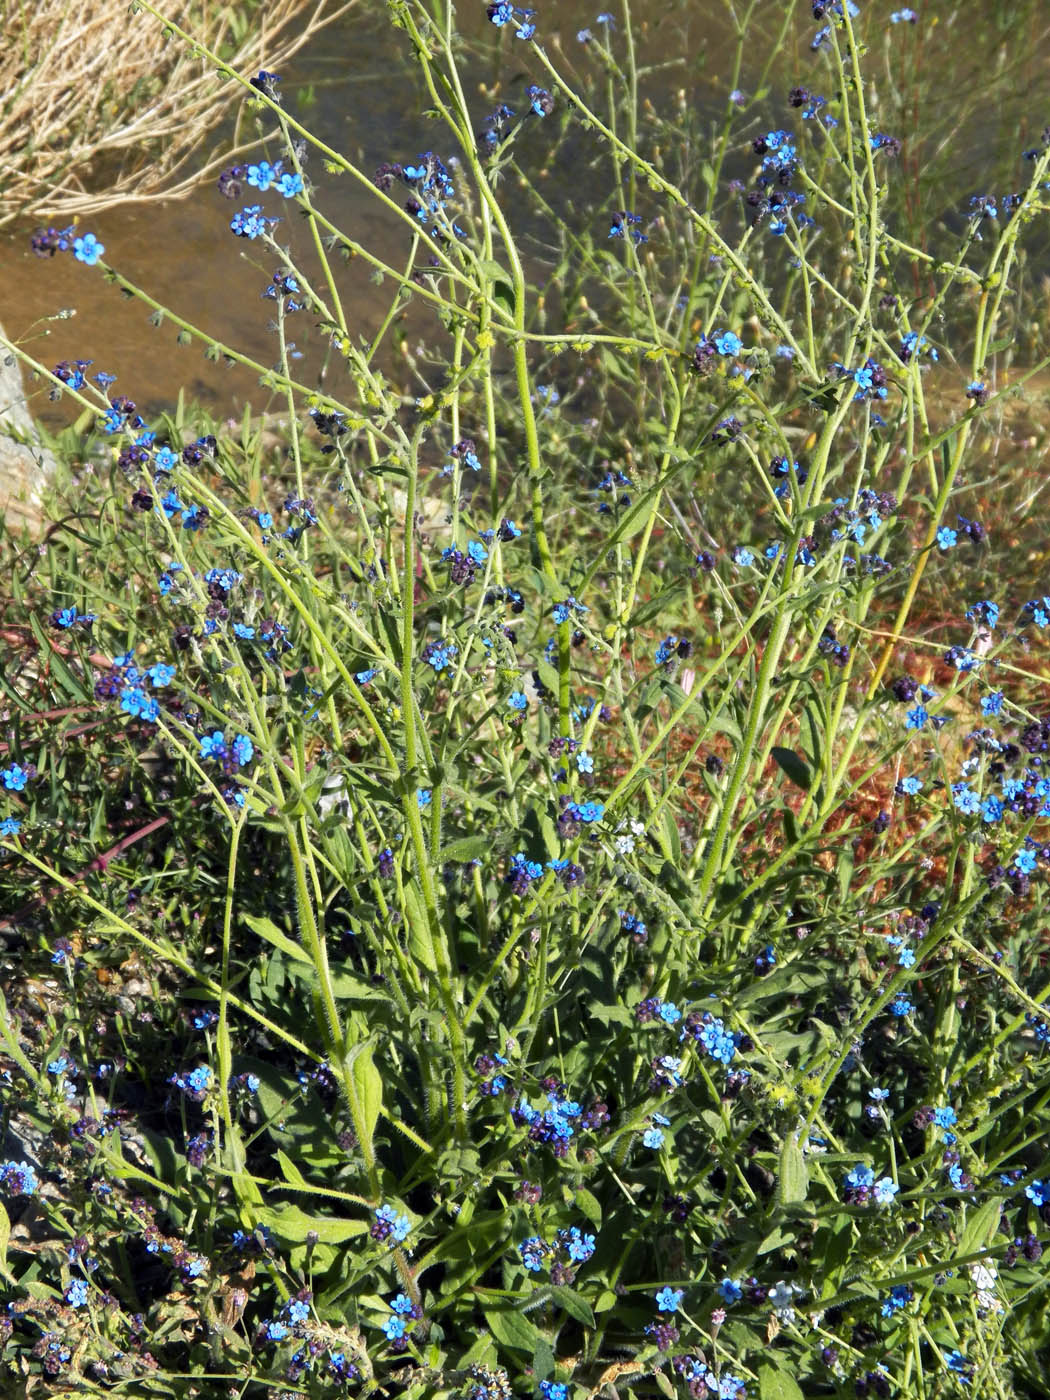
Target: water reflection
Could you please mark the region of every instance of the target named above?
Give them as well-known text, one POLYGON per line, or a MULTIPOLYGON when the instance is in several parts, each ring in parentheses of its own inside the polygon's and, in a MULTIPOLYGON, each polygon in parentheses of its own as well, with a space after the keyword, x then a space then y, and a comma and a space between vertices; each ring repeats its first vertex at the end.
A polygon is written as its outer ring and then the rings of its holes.
MULTIPOLYGON (((178 346, 173 325, 150 326, 148 310, 66 256, 41 261, 28 250, 27 229, 0 238, 0 273, 5 283, 4 328, 46 364, 81 357, 119 376, 118 387, 149 413, 172 405, 180 387, 218 412, 238 414, 245 401, 261 412, 269 397, 252 372, 205 361, 200 345, 178 346), (47 320, 62 308, 76 308, 70 320, 47 320)), ((266 329, 273 307, 259 298, 275 267, 263 249, 229 234, 229 218, 245 200, 231 204, 210 186, 178 203, 127 204, 90 220, 114 266, 193 323, 269 365, 277 358, 276 338, 266 329)), ((427 103, 417 65, 407 60, 407 43, 371 5, 363 4, 301 53, 283 78, 287 104, 330 144, 357 158, 367 172, 385 160, 411 159, 424 148, 447 149, 445 133, 421 115, 427 103)), ((680 89, 693 109, 717 119, 726 109, 734 47, 731 9, 721 0, 665 2, 640 23, 637 42, 643 89, 656 100, 680 89)), ((1025 140, 1035 32, 1017 23, 1004 37, 1000 66, 1010 74, 1010 91, 984 112, 980 141, 962 142, 951 160, 960 182, 945 193, 964 207, 973 184, 1025 140)), ((872 68, 898 116, 906 109, 909 83, 919 100, 921 70, 939 62, 956 76, 958 94, 988 59, 986 51, 963 40, 950 12, 946 22, 917 34, 892 32, 881 22, 873 36, 872 68)), ((484 3, 464 0, 456 21, 475 54, 469 66, 479 123, 499 100, 518 106, 530 75, 527 45, 503 41, 486 19, 484 3)), ((324 213, 361 243, 383 249, 395 264, 408 252, 408 238, 350 177, 328 178, 315 158, 310 168, 324 213)), ((784 50, 774 56, 769 97, 754 114, 755 124, 789 124, 781 97, 798 80, 820 86, 827 69, 809 50, 808 5, 799 5, 784 50)), ((597 4, 540 2, 541 40, 567 72, 590 63, 576 32, 595 23, 597 4)), ((559 205, 568 212, 609 184, 607 161, 587 169, 593 155, 582 132, 556 163, 559 205)), ((339 274, 357 331, 372 332, 389 307, 393 286, 375 287, 365 267, 353 264, 339 274)), ((930 131, 927 157, 941 159, 959 109, 949 85, 940 84, 915 113, 916 125, 930 131)), ((770 54, 751 43, 737 82, 750 95, 761 82, 770 54)), ((928 170, 912 148, 891 178, 921 182, 928 170)), ((34 398, 34 411, 54 424, 69 420, 65 406, 48 404, 45 390, 34 398)), ((762 6, 771 41, 786 7, 779 2, 762 6)), ((293 204, 284 205, 285 230, 305 247, 293 204)), ((744 173, 750 161, 746 139, 734 144, 734 173, 744 173)), ((304 317, 289 324, 289 335, 318 340, 304 317)), ((314 372, 320 359, 312 354, 304 363, 304 378, 314 372)), ((279 212, 271 194, 265 212, 279 212)))

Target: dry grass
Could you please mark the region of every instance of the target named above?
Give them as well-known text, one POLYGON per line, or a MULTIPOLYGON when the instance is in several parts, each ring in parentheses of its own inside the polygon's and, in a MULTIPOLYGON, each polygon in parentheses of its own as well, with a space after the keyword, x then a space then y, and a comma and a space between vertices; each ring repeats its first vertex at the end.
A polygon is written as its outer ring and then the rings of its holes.
MULTIPOLYGON (((230 159, 229 143, 222 154, 201 152, 209 133, 243 90, 222 79, 146 12, 133 13, 126 0, 2 0, 4 43, 0 57, 0 226, 25 218, 71 219, 123 200, 182 195, 230 159)), ((199 0, 168 0, 164 13, 240 73, 250 77, 261 68, 277 70, 321 27, 351 7, 331 0, 252 0, 230 5, 199 0)))

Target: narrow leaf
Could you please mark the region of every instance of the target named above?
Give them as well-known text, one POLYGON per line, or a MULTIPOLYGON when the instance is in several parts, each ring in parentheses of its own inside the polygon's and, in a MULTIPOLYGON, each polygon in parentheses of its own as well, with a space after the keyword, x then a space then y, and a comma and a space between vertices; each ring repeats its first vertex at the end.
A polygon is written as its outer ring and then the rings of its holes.
POLYGON ((800 1146, 794 1136, 790 1136, 785 1139, 780 1156, 780 1197, 782 1204, 791 1204, 805 1201, 808 1189, 808 1169, 800 1146))

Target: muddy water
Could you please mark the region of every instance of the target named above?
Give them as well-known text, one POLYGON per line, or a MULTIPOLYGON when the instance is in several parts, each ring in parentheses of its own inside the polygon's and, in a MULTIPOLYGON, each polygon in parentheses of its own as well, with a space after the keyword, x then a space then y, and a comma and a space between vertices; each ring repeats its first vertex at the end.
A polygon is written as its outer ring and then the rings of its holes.
MULTIPOLYGON (((247 401, 256 412, 270 406, 254 372, 206 362, 199 345, 179 347, 172 324, 153 328, 143 304, 127 300, 99 274, 64 256, 40 260, 28 250, 27 229, 0 237, 0 320, 9 334, 47 365, 78 357, 119 376, 117 387, 150 413, 172 405, 180 387, 221 415, 238 414, 247 401), (62 308, 76 310, 68 319, 53 319, 62 308)), ((106 260, 188 320, 268 365, 277 359, 276 339, 267 328, 273 304, 259 298, 275 267, 262 249, 229 233, 229 218, 248 198, 231 204, 210 185, 185 201, 125 204, 85 222, 106 246, 106 260)), ((283 76, 287 105, 330 144, 356 158, 367 172, 383 161, 408 160, 427 147, 442 148, 444 133, 420 115, 428 103, 404 38, 389 29, 383 8, 367 2, 315 41, 283 76)), ((939 63, 957 76, 956 93, 990 66, 1008 70, 1010 83, 986 111, 978 138, 946 153, 961 174, 963 202, 982 169, 1000 169, 1003 150, 1024 141, 1027 125, 1047 119, 1029 104, 1031 49, 1016 59, 1002 52, 1004 43, 1019 48, 1016 30, 1000 43, 1001 60, 956 25, 957 5, 932 2, 923 8, 930 25, 922 36, 887 27, 888 0, 872 45, 876 75, 881 68, 903 87, 919 86, 920 69, 939 63)), ((650 68, 643 85, 654 97, 683 90, 694 108, 718 118, 725 110, 734 45, 728 5, 720 0, 664 0, 634 6, 642 18, 637 38, 639 63, 650 68)), ((457 22, 476 50, 468 70, 479 120, 503 99, 520 108, 522 88, 529 79, 528 47, 488 25, 481 0, 463 0, 457 22)), ((407 249, 406 235, 350 178, 330 179, 315 164, 311 168, 323 212, 360 242, 385 250, 396 263, 407 249)), ((769 98, 756 113, 756 122, 785 121, 782 92, 799 80, 820 88, 825 70, 809 51, 809 4, 799 4, 789 43, 775 60, 769 98)), ((599 2, 535 0, 542 42, 564 70, 590 62, 575 35, 584 24, 594 28, 599 2)), ((341 274, 356 330, 374 330, 389 305, 392 288, 376 288, 360 266, 341 274)), ((950 85, 934 85, 920 119, 932 129, 930 159, 946 160, 936 134, 955 114, 950 85)), ((738 85, 753 94, 769 49, 755 43, 748 49, 738 85)), ((56 425, 68 419, 67 410, 38 390, 31 404, 38 416, 56 425)), ((608 175, 582 168, 573 175, 583 197, 599 196, 608 175)), ((764 9, 771 37, 785 6, 771 1, 764 9)), ((915 182, 930 176, 930 167, 912 157, 915 182)), ((310 327, 292 321, 288 334, 310 338, 310 327)), ((271 193, 263 200, 267 213, 278 212, 279 199, 271 193)), ((309 379, 318 358, 308 354, 302 375, 309 379)), ((284 228, 296 236, 292 204, 284 228)))
MULTIPOLYGON (((28 228, 0 235, 0 321, 8 334, 48 367, 63 359, 83 358, 119 377, 114 392, 124 392, 150 413, 173 405, 179 386, 217 413, 238 415, 246 401, 258 412, 269 405, 255 373, 206 361, 199 345, 179 346, 174 325, 151 326, 149 308, 125 297, 98 272, 77 264, 67 255, 39 259, 28 248, 28 228), (74 310, 73 317, 55 319, 62 310, 74 310)), ((124 204, 83 221, 105 245, 105 260, 165 305, 224 342, 269 365, 277 359, 277 340, 267 328, 274 304, 259 298, 275 267, 264 250, 229 233, 229 219, 251 196, 228 202, 209 184, 185 201, 124 204)), ((282 76, 286 105, 330 145, 356 158, 367 172, 384 161, 409 160, 430 145, 441 151, 445 133, 420 115, 428 103, 405 39, 386 24, 385 7, 364 3, 336 26, 322 33, 282 76)), ((704 45, 694 48, 690 33, 698 17, 697 5, 665 0, 655 24, 643 24, 639 43, 675 87, 711 89, 705 78, 713 55, 730 50, 730 32, 724 11, 706 24, 704 45)), ((500 35, 486 19, 484 3, 464 0, 457 25, 477 51, 469 69, 479 121, 502 99, 521 109, 529 46, 500 35)), ((381 249, 397 264, 408 251, 407 233, 353 181, 328 177, 315 161, 310 168, 324 213, 361 243, 381 249)), ((576 63, 584 57, 576 32, 600 11, 598 3, 544 3, 539 4, 545 45, 576 63)), ((393 288, 376 288, 362 267, 340 273, 341 290, 359 331, 374 331, 388 308, 393 288)), ((70 419, 73 409, 48 402, 47 391, 30 388, 33 413, 55 427, 70 419)), ((295 218, 294 208, 271 193, 264 198, 265 211, 295 218)), ((310 328, 293 320, 288 335, 310 338, 310 328)), ((307 248, 300 234, 294 246, 307 248)))

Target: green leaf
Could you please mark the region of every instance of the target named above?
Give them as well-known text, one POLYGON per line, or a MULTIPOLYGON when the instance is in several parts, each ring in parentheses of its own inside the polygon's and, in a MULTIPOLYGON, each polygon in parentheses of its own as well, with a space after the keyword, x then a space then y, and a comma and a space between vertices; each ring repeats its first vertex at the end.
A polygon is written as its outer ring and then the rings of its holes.
POLYGON ((987 1247, 997 1231, 1001 1214, 1001 1199, 994 1196, 974 1211, 968 1211, 966 1222, 959 1244, 958 1254, 963 1257, 977 1252, 987 1247))
POLYGON ((805 1201, 808 1190, 808 1169, 800 1146, 793 1134, 785 1139, 780 1156, 780 1199, 782 1204, 792 1204, 805 1201))
POLYGON ((778 746, 774 746, 771 751, 772 756, 778 765, 793 784, 808 792, 812 783, 812 776, 809 768, 801 756, 791 750, 778 746))
POLYGON ((486 1321, 492 1334, 497 1341, 510 1348, 524 1352, 531 1357, 535 1352, 542 1335, 534 1325, 518 1310, 498 1310, 494 1309, 485 1311, 486 1321))
POLYGON ((537 1383, 553 1375, 556 1363, 552 1348, 546 1337, 541 1336, 535 1347, 532 1360, 532 1370, 534 1379, 537 1383))
POLYGON ((435 864, 439 868, 444 863, 466 863, 486 856, 492 852, 492 837, 484 835, 477 835, 454 840, 442 847, 435 864))
POLYGON ((320 1243, 336 1244, 367 1233, 370 1225, 363 1220, 310 1215, 295 1204, 288 1204, 277 1208, 258 1208, 255 1213, 260 1224, 264 1224, 281 1240, 292 1243, 304 1243, 311 1232, 316 1233, 320 1243))
POLYGON ((10 1221, 4 1205, 0 1202, 0 1276, 14 1283, 15 1279, 8 1269, 7 1260, 7 1252, 10 1234, 10 1221))
POLYGON ((241 918, 257 935, 293 959, 312 967, 312 961, 302 946, 282 931, 268 918, 242 913, 241 918))
POLYGON ((580 1188, 575 1193, 575 1205, 590 1223, 600 1227, 602 1220, 602 1214, 601 1207, 595 1196, 585 1188, 580 1188))
POLYGON ((791 1375, 770 1366, 763 1366, 759 1372, 759 1386, 760 1400, 805 1400, 803 1393, 791 1375))
POLYGON ((308 1184, 296 1165, 284 1152, 278 1149, 276 1155, 284 1180, 289 1184, 295 1186, 304 1186, 308 1184))
POLYGON ((369 1044, 362 1044, 353 1048, 347 1058, 357 1102, 354 1117, 355 1128, 367 1157, 371 1155, 372 1142, 383 1099, 383 1084, 381 1075, 374 1063, 369 1044))
POLYGON ((554 1286, 551 1291, 553 1298, 564 1311, 587 1328, 593 1329, 596 1325, 594 1315, 590 1305, 580 1294, 565 1286, 554 1286))

